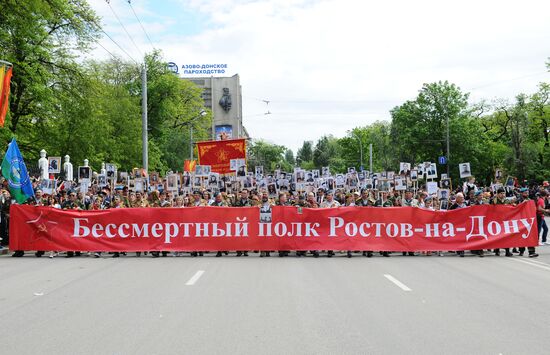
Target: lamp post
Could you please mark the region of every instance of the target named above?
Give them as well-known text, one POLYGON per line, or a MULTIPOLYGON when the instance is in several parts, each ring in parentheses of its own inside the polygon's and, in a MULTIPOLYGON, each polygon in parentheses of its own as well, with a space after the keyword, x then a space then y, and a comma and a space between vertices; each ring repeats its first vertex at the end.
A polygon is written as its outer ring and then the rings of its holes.
POLYGON ((196 119, 204 117, 207 113, 205 110, 201 110, 198 116, 189 121, 190 133, 189 139, 190 157, 191 162, 193 159, 193 123, 194 123, 196 119))
POLYGON ((357 134, 352 131, 352 135, 356 138, 358 139, 360 147, 360 163, 362 169, 363 167, 363 149, 362 142, 360 138, 357 134))

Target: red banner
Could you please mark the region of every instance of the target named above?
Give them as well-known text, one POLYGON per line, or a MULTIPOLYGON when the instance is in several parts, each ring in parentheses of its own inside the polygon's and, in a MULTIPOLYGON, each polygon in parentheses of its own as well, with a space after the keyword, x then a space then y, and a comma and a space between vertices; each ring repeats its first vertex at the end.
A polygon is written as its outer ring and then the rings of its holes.
POLYGON ((259 223, 259 209, 255 207, 241 208, 218 207, 114 209, 99 211, 67 211, 50 208, 24 205, 11 205, 10 250, 149 251, 287 250, 339 250, 406 251, 473 250, 512 247, 535 246, 539 243, 534 203, 524 203, 517 207, 505 206, 477 206, 445 212, 437 212, 411 207, 392 208, 346 207, 331 209, 304 209, 293 207, 272 207, 272 223, 259 223))
POLYGON ((198 151, 198 157, 199 165, 210 165, 212 172, 223 174, 235 173, 230 168, 230 160, 235 159, 246 159, 246 139, 237 139, 235 140, 212 141, 200 142, 197 143, 198 151))

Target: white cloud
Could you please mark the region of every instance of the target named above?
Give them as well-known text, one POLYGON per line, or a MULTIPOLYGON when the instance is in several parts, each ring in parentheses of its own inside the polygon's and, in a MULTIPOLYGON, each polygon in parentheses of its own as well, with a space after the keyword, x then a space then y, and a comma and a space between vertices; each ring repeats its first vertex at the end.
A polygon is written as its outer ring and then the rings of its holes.
MULTIPOLYGON (((515 96, 518 92, 534 92, 538 82, 549 79, 544 63, 550 54, 547 46, 550 30, 547 25, 550 3, 535 1, 464 1, 460 2, 416 1, 367 2, 363 1, 275 1, 181 0, 181 9, 191 10, 206 18, 205 30, 189 36, 165 33, 158 44, 167 59, 181 64, 198 63, 229 63, 231 74, 240 73, 243 90, 244 124, 252 136, 285 145, 296 151, 304 139, 314 140, 325 134, 343 135, 351 128, 389 117, 389 110, 407 99, 414 98, 423 83, 447 79, 467 91, 474 88, 472 99, 515 96), (272 100, 269 107, 255 98, 272 100), (262 115, 268 108, 272 115, 262 115)), ((178 10, 160 22, 149 15, 154 12, 153 3, 142 3, 140 17, 159 26, 152 30, 160 35, 170 21, 178 23, 178 10)), ((139 46, 146 50, 150 48, 130 12, 126 11, 139 46)), ((100 11, 111 18, 107 30, 117 31, 115 35, 127 44, 108 7, 100 11)), ((94 8, 106 7, 104 1, 94 0, 94 8)))

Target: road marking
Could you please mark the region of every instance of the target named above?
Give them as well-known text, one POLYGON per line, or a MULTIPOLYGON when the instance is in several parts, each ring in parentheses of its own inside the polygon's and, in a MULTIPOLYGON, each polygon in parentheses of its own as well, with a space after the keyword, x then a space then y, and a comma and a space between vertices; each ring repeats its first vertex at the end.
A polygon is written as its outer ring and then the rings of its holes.
POLYGON ((198 280, 204 273, 206 271, 202 270, 198 270, 189 280, 186 284, 188 286, 194 285, 198 280))
POLYGON ((387 274, 384 274, 384 278, 385 277, 390 281, 400 288, 404 291, 412 291, 411 289, 401 282, 395 278, 391 275, 387 274))
POLYGON ((523 263, 529 265, 540 268, 546 270, 550 271, 550 265, 538 262, 539 263, 537 263, 530 261, 523 260, 515 258, 511 258, 508 260, 510 260, 523 263))

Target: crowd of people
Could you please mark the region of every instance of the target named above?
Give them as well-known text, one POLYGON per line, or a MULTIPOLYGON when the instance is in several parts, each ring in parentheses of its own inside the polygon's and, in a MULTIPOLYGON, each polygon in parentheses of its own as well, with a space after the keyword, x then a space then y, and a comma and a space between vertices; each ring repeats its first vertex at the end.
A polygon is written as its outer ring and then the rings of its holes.
MULTIPOLYGON (((43 192, 40 178, 32 178, 35 196, 25 203, 67 210, 101 210, 115 208, 178 208, 212 206, 241 207, 255 206, 260 208, 261 222, 270 222, 270 212, 273 205, 309 208, 336 208, 342 206, 397 207, 407 206, 431 210, 450 210, 488 204, 498 205, 503 204, 515 205, 523 203, 535 203, 537 211, 537 224, 540 235, 540 245, 550 244, 547 240, 548 228, 543 217, 550 212, 549 183, 501 184, 497 182, 485 187, 479 186, 472 177, 454 189, 442 180, 439 189, 428 192, 427 183, 412 182, 405 179, 407 187, 398 191, 394 182, 383 188, 369 179, 361 183, 360 179, 353 185, 349 185, 350 175, 359 174, 354 171, 344 174, 343 186, 332 177, 332 182, 327 183, 327 178, 316 177, 312 174, 297 174, 276 172, 268 175, 250 173, 240 178, 217 175, 214 187, 209 176, 200 178, 192 189, 184 183, 186 177, 182 174, 177 183, 169 188, 167 182, 155 175, 155 184, 144 183, 137 192, 129 179, 122 184, 115 182, 105 183, 94 177, 89 181, 64 183, 60 180, 48 194, 43 192)), ((9 208, 12 202, 6 180, 1 180, 2 192, 0 196, 0 233, 2 247, 9 244, 9 208)), ((179 256, 185 253, 151 252, 137 252, 135 256, 150 255, 154 257, 171 255, 179 256)), ((504 249, 504 256, 524 255, 525 248, 504 249)), ((345 251, 346 257, 352 257, 355 253, 368 257, 375 255, 374 251, 345 251)), ((294 255, 319 257, 323 251, 296 251, 294 255)), ((100 252, 80 252, 66 252, 66 257, 85 255, 101 256, 100 252)), ((481 257, 490 252, 501 256, 500 249, 488 251, 478 250, 470 252, 481 257)), ((433 252, 402 252, 403 255, 433 255, 433 252)), ((527 251, 530 257, 539 256, 531 246, 527 251)), ((248 256, 251 251, 237 251, 235 256, 248 256)), ((191 256, 202 256, 207 252, 187 252, 191 256)), ((280 257, 291 255, 291 251, 278 251, 280 257)), ((13 257, 24 256, 24 251, 14 251, 13 257)), ((261 257, 271 257, 271 252, 260 252, 261 257)), ((395 253, 380 251, 380 255, 387 257, 395 253)), ((450 252, 461 257, 465 255, 464 251, 450 252)), ((35 255, 40 258, 46 252, 38 250, 35 255)), ((324 251, 329 258, 336 254, 332 251, 324 251)), ((229 252, 215 252, 218 258, 229 252)), ((127 254, 114 252, 112 258, 127 254)), ((60 254, 50 251, 49 256, 54 257, 60 254)), ((189 173, 186 179, 191 180, 196 178, 189 173)), ((436 252, 442 257, 444 252, 436 252)))

